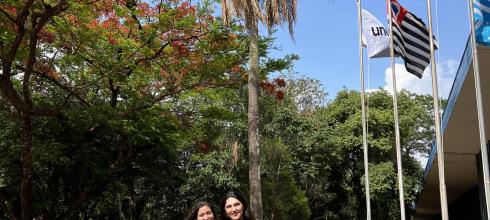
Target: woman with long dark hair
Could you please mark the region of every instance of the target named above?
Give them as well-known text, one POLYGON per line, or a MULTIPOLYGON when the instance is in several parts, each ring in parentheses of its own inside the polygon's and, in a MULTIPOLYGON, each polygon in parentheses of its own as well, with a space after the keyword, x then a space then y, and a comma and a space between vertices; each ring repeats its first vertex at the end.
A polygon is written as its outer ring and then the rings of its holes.
POLYGON ((185 220, 214 220, 218 218, 216 211, 214 208, 214 206, 209 203, 205 201, 200 201, 193 206, 192 209, 190 209, 188 214, 185 220))
POLYGON ((237 192, 233 191, 229 191, 222 199, 220 204, 221 218, 223 220, 249 220, 248 205, 244 197, 242 196, 237 192))

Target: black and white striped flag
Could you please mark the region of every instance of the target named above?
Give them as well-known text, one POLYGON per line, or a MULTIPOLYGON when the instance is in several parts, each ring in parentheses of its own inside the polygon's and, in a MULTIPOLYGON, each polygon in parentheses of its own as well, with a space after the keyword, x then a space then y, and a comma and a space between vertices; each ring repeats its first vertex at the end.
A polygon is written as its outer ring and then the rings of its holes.
POLYGON ((406 70, 418 77, 421 78, 424 71, 430 62, 430 52, 429 33, 423 21, 405 9, 395 0, 391 0, 392 23, 393 27, 393 40, 396 53, 404 59, 406 70))

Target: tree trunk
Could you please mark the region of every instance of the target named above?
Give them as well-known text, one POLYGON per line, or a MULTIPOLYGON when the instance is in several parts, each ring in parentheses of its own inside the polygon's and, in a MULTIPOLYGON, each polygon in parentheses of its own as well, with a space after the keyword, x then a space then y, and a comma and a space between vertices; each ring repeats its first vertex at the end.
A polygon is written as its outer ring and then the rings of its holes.
POLYGON ((259 70, 258 32, 257 22, 253 19, 248 19, 247 26, 249 32, 250 44, 250 48, 249 63, 250 67, 248 79, 248 134, 249 156, 249 172, 250 194, 250 212, 252 219, 261 220, 262 218, 261 178, 260 177, 259 136, 258 122, 259 116, 258 104, 259 92, 258 76, 259 70))
POLYGON ((33 185, 33 181, 32 176, 33 172, 32 163, 32 144, 31 121, 31 117, 30 113, 21 112, 21 155, 22 175, 20 196, 21 208, 21 220, 28 220, 32 219, 31 214, 32 189, 33 185))
POLYGON ((38 34, 45 25, 54 16, 67 9, 67 1, 63 0, 54 6, 44 5, 44 11, 31 14, 34 0, 28 0, 23 3, 22 9, 18 12, 14 22, 17 27, 17 34, 11 45, 1 51, 0 54, 2 61, 2 71, 0 74, 0 89, 3 95, 19 114, 21 124, 20 139, 21 147, 20 158, 22 170, 22 176, 20 190, 21 220, 32 220, 32 212, 31 208, 32 202, 33 180, 32 143, 32 129, 33 105, 31 94, 31 86, 30 81, 36 59, 38 42, 38 34), (27 66, 22 81, 22 87, 20 93, 14 88, 11 77, 11 69, 20 47, 26 33, 29 33, 29 38, 27 66))

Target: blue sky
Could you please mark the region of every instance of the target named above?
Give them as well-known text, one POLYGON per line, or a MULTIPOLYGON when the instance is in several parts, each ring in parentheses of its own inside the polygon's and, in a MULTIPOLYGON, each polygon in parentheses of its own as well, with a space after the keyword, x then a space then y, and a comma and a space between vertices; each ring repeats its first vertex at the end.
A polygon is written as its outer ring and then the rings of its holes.
MULTIPOLYGON (((273 35, 276 39, 275 44, 280 50, 270 52, 272 57, 281 57, 287 54, 292 53, 299 55, 301 59, 295 63, 295 71, 310 78, 319 79, 329 94, 329 99, 334 98, 337 92, 343 88, 358 90, 360 86, 359 77, 359 62, 356 0, 304 0, 298 2, 298 17, 295 29, 295 42, 292 41, 288 34, 287 27, 281 28, 273 35)), ((439 83, 439 92, 442 97, 447 97, 469 35, 469 26, 467 4, 467 0, 456 0, 444 1, 432 0, 432 11, 434 34, 438 40, 440 49, 436 55, 436 60, 439 83)), ((381 87, 391 88, 391 73, 389 58, 378 58, 369 60, 365 59, 366 89, 377 89, 381 87)), ((398 89, 404 88, 417 93, 426 94, 431 93, 431 81, 430 72, 426 71, 422 80, 404 71, 403 60, 396 60, 397 82, 398 89)), ((387 26, 385 0, 362 0, 362 7, 369 11, 387 26)), ((399 0, 400 4, 428 24, 426 0, 399 0)))

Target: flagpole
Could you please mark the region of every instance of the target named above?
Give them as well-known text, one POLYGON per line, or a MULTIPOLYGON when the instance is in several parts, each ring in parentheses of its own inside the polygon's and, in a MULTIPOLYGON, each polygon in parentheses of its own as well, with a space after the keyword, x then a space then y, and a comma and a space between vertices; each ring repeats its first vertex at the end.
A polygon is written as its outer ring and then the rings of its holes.
POLYGON ((486 143, 486 134, 484 120, 485 122, 484 115, 483 104, 481 92, 478 55, 477 50, 475 26, 474 25, 474 9, 473 0, 469 0, 469 10, 470 22, 471 34, 470 36, 472 48, 473 58, 474 80, 477 106, 478 119, 479 131, 480 143, 482 162, 482 166, 484 183, 485 199, 487 219, 490 219, 490 191, 489 168, 488 155, 486 143))
POLYGON ((438 164, 439 184, 440 196, 441 214, 442 220, 447 220, 449 219, 448 215, 447 198, 445 181, 444 156, 444 152, 442 142, 441 130, 440 113, 437 78, 435 58, 434 55, 434 42, 432 28, 431 4, 430 0, 427 0, 427 8, 429 27, 429 32, 430 54, 431 64, 432 86, 433 100, 435 123, 436 143, 438 164))
POLYGON ((392 17, 391 1, 387 1, 388 7, 389 16, 390 34, 390 60, 392 73, 392 77, 393 105, 394 118, 395 128, 396 155, 397 159, 397 164, 398 186, 399 190, 400 210, 401 220, 405 220, 405 207, 404 200, 403 179, 403 175, 402 164, 400 140, 399 125, 398 111, 397 100, 396 77, 395 73, 394 56, 393 30, 392 17))
POLYGON ((358 24, 359 39, 360 69, 361 96, 362 118, 363 143, 364 156, 365 186, 366 208, 366 219, 371 220, 370 194, 369 183, 369 178, 368 155, 367 133, 366 124, 366 112, 365 105, 364 70, 363 57, 362 34, 362 19, 361 4, 361 0, 357 0, 358 24))

